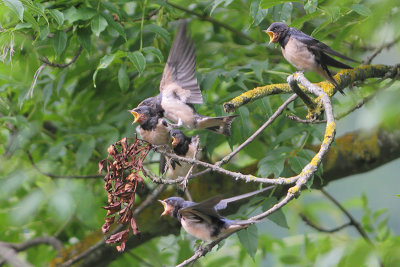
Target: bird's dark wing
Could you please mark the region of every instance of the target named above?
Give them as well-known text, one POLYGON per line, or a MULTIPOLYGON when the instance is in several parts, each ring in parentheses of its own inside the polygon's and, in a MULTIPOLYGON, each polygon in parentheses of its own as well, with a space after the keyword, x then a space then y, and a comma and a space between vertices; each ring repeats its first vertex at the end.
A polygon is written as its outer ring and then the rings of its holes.
POLYGON ((275 186, 271 186, 255 191, 251 192, 237 196, 221 200, 218 204, 214 206, 214 209, 217 210, 225 209, 229 203, 241 200, 247 198, 248 198, 266 191, 271 189, 275 186))
POLYGON ((324 53, 320 53, 320 63, 322 63, 326 65, 338 68, 348 69, 352 69, 352 67, 339 61, 338 61, 324 53))
POLYGON ((178 31, 171 48, 167 62, 163 72, 160 88, 161 93, 169 87, 167 86, 175 82, 179 87, 174 89, 176 94, 182 101, 186 103, 199 104, 203 103, 203 100, 200 88, 197 80, 195 76, 195 71, 196 57, 194 44, 186 34, 187 23, 184 21, 180 23, 178 31))
POLYGON ((340 53, 330 48, 330 47, 323 43, 304 33, 294 28, 290 28, 291 37, 296 39, 306 44, 310 50, 313 50, 333 55, 334 56, 351 61, 359 63, 359 62, 340 53))
POLYGON ((219 218, 221 217, 217 212, 214 207, 221 201, 221 197, 220 196, 216 196, 216 197, 211 198, 202 202, 183 208, 181 208, 178 212, 183 216, 189 215, 191 213, 196 215, 208 221, 210 220, 209 217, 215 217, 219 218))

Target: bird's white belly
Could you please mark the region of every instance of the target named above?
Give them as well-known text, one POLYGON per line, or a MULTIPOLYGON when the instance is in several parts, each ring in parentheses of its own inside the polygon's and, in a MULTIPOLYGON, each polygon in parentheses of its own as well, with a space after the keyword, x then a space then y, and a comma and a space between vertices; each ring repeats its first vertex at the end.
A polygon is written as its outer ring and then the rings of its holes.
POLYGON ((286 60, 299 70, 304 71, 311 71, 316 69, 317 65, 315 59, 315 55, 309 51, 305 44, 302 43, 298 41, 297 42, 294 40, 290 40, 282 50, 283 55, 286 60))
POLYGON ((158 124, 154 130, 145 130, 139 127, 139 132, 142 138, 143 139, 153 145, 163 145, 168 144, 170 139, 169 134, 169 128, 162 125, 163 124, 158 124))
POLYGON ((169 119, 176 123, 178 123, 179 119, 180 119, 183 125, 189 128, 194 128, 195 124, 194 119, 194 113, 192 108, 185 103, 181 102, 180 100, 173 97, 163 97, 162 102, 161 100, 161 105, 164 110, 164 116, 169 119))
POLYGON ((185 230, 187 232, 191 235, 195 237, 204 241, 208 240, 212 240, 211 236, 210 235, 210 231, 205 224, 201 223, 197 223, 195 224, 191 223, 187 223, 187 222, 184 216, 181 219, 181 224, 182 226, 185 230))

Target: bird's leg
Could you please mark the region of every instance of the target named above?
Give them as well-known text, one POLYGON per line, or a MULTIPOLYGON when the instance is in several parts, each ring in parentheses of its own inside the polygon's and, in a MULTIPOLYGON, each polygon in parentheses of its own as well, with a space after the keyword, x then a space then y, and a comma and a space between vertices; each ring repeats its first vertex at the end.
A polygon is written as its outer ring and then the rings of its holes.
POLYGON ((175 124, 168 122, 169 126, 171 126, 173 128, 178 128, 182 126, 183 126, 183 122, 182 122, 181 118, 179 118, 178 123, 175 124))

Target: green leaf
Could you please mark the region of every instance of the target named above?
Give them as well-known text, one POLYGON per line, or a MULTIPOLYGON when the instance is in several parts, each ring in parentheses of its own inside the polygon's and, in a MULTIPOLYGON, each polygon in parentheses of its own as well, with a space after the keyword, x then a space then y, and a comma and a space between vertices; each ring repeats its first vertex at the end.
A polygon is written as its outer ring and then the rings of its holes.
POLYGON ((72 7, 68 9, 64 12, 64 16, 65 20, 67 20, 71 23, 76 22, 74 21, 82 20, 84 21, 92 19, 96 14, 98 14, 96 10, 94 9, 85 7, 77 9, 73 6, 72 7))
POLYGON ((363 16, 370 16, 372 15, 372 11, 367 7, 365 5, 359 4, 354 4, 350 9, 363 16))
POLYGON ((78 39, 83 48, 89 52, 90 54, 91 48, 91 31, 88 26, 84 28, 78 28, 77 33, 78 39))
POLYGON ((60 55, 65 49, 66 48, 67 40, 67 34, 63 31, 58 31, 54 34, 53 43, 56 54, 60 55))
POLYGON ((62 26, 64 22, 64 14, 61 12, 57 10, 53 9, 51 10, 49 10, 50 15, 53 17, 59 26, 62 26))
POLYGON ((24 20, 31 24, 33 28, 37 31, 40 31, 40 27, 38 23, 31 13, 29 12, 24 12, 24 20))
POLYGON ((308 21, 318 16, 321 16, 320 12, 316 12, 309 14, 299 17, 290 23, 290 26, 296 28, 302 28, 303 24, 308 21))
POLYGON ((283 6, 281 12, 280 21, 289 22, 293 8, 293 4, 290 2, 283 4, 283 6))
POLYGON ((395 195, 398 197, 400 197, 400 194, 397 194, 399 195, 395 195))
POLYGON ((304 8, 306 12, 306 13, 311 14, 309 13, 314 13, 317 9, 318 4, 318 0, 308 0, 306 4, 305 3, 304 8))
POLYGON ((124 29, 121 24, 115 21, 114 21, 113 17, 110 14, 103 12, 101 14, 106 20, 108 24, 109 25, 115 30, 126 40, 126 34, 124 30, 124 29))
POLYGON ((94 16, 91 22, 91 29, 93 33, 97 36, 99 36, 102 31, 104 31, 108 24, 105 18, 99 14, 95 15, 97 16, 94 16))
POLYGON ((165 42, 169 44, 171 41, 169 32, 163 28, 157 25, 153 24, 148 24, 143 27, 145 31, 146 30, 152 32, 159 35, 165 42))
POLYGON ((302 170, 309 162, 307 159, 301 157, 293 156, 288 158, 288 162, 291 168, 295 173, 299 174, 302 170))
POLYGON ((126 53, 127 57, 129 58, 136 68, 138 71, 140 76, 144 70, 146 65, 146 61, 145 58, 141 52, 137 51, 133 52, 130 52, 126 53))
POLYGON ((329 15, 330 19, 331 22, 335 22, 339 19, 340 15, 340 8, 337 6, 329 6, 327 7, 322 7, 323 10, 329 15))
POLYGON ((45 26, 40 27, 40 40, 42 40, 46 39, 50 31, 49 32, 49 27, 47 25, 43 25, 45 26))
MULTIPOLYGON (((289 229, 289 228, 286 217, 283 212, 282 209, 279 209, 268 216, 267 219, 268 219, 276 224, 281 227, 289 229)), ((278 201, 275 197, 270 197, 265 200, 262 205, 262 210, 263 212, 268 210, 275 205, 278 201)))
POLYGON ((249 226, 249 227, 238 232, 237 233, 239 240, 246 251, 253 260, 258 248, 258 231, 257 226, 254 224, 249 226))
POLYGON ((303 1, 299 0, 295 1, 297 0, 292 1, 294 0, 261 0, 261 4, 260 5, 262 9, 267 9, 276 5, 282 4, 283 3, 294 2, 303 3, 303 1))
POLYGON ((75 162, 77 167, 79 169, 86 165, 88 162, 93 152, 96 143, 94 138, 92 137, 88 137, 90 138, 85 139, 80 145, 77 151, 76 156, 75 162))
POLYGON ((129 84, 130 82, 129 77, 127 73, 126 66, 125 64, 121 64, 121 66, 118 72, 118 82, 120 87, 122 91, 127 91, 128 87, 129 89, 129 84))
POLYGON ((24 6, 22 4, 19 0, 3 0, 3 3, 14 12, 21 21, 23 21, 24 10, 24 6))
POLYGON ((115 54, 110 54, 112 55, 106 55, 101 58, 98 66, 96 70, 93 75, 93 82, 95 88, 96 86, 95 81, 97 74, 100 69, 104 69, 108 67, 111 64, 115 57, 115 54))
POLYGON ((301 262, 301 258, 299 256, 295 255, 287 254, 288 255, 283 255, 279 257, 279 260, 283 263, 289 265, 297 265, 301 262))
POLYGON ((160 63, 164 62, 164 58, 161 51, 158 48, 151 46, 147 47, 145 47, 141 50, 146 54, 152 54, 158 58, 160 62, 160 63))

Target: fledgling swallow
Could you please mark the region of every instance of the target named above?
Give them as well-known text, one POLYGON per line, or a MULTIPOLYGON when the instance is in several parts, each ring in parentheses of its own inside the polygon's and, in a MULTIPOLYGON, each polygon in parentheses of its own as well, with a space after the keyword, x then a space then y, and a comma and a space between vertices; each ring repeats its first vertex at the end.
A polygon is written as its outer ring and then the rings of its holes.
MULTIPOLYGON (((304 33, 281 22, 275 22, 270 25, 268 29, 264 31, 270 36, 270 43, 279 43, 283 54, 284 58, 296 68, 301 71, 313 71, 331 82, 338 88, 338 85, 328 68, 328 66, 346 69, 352 69, 352 67, 336 60, 326 54, 329 54, 350 61, 359 62, 355 60, 335 51, 325 44, 304 33)), ((343 95, 344 93, 340 88, 339 90, 343 95)))
POLYGON ((161 117, 159 115, 156 110, 152 109, 151 107, 143 105, 129 111, 135 118, 133 123, 139 123, 139 132, 142 139, 148 142, 153 145, 167 145, 170 141, 170 137, 169 133, 172 129, 168 122, 161 117))
MULTIPOLYGON (((176 129, 170 130, 170 136, 172 141, 171 146, 173 150, 176 155, 193 159, 196 155, 196 159, 199 156, 197 152, 198 146, 200 141, 198 136, 191 137, 187 137, 182 131, 176 129)), ((171 158, 168 162, 167 178, 174 179, 180 177, 185 177, 191 168, 192 164, 185 162, 180 162, 171 158)))
POLYGON ((175 123, 179 126, 184 126, 191 129, 207 129, 225 135, 230 135, 230 130, 232 122, 237 115, 216 117, 208 117, 197 113, 192 104, 202 104, 203 100, 200 88, 197 80, 195 76, 195 69, 196 59, 195 48, 193 43, 186 33, 187 23, 184 21, 180 23, 178 31, 170 51, 168 59, 163 72, 160 84, 160 95, 143 101, 145 105, 151 105, 157 107, 161 107, 164 116, 175 123))
POLYGON ((164 205, 164 210, 161 216, 168 215, 177 218, 186 232, 195 237, 204 241, 214 240, 223 235, 228 234, 239 229, 245 228, 258 221, 242 220, 231 220, 220 215, 219 215, 218 211, 226 208, 229 203, 253 196, 273 188, 272 186, 263 189, 226 199, 222 199, 219 197, 215 197, 199 203, 190 201, 186 201, 182 198, 178 197, 171 197, 164 200, 158 200, 164 205))

